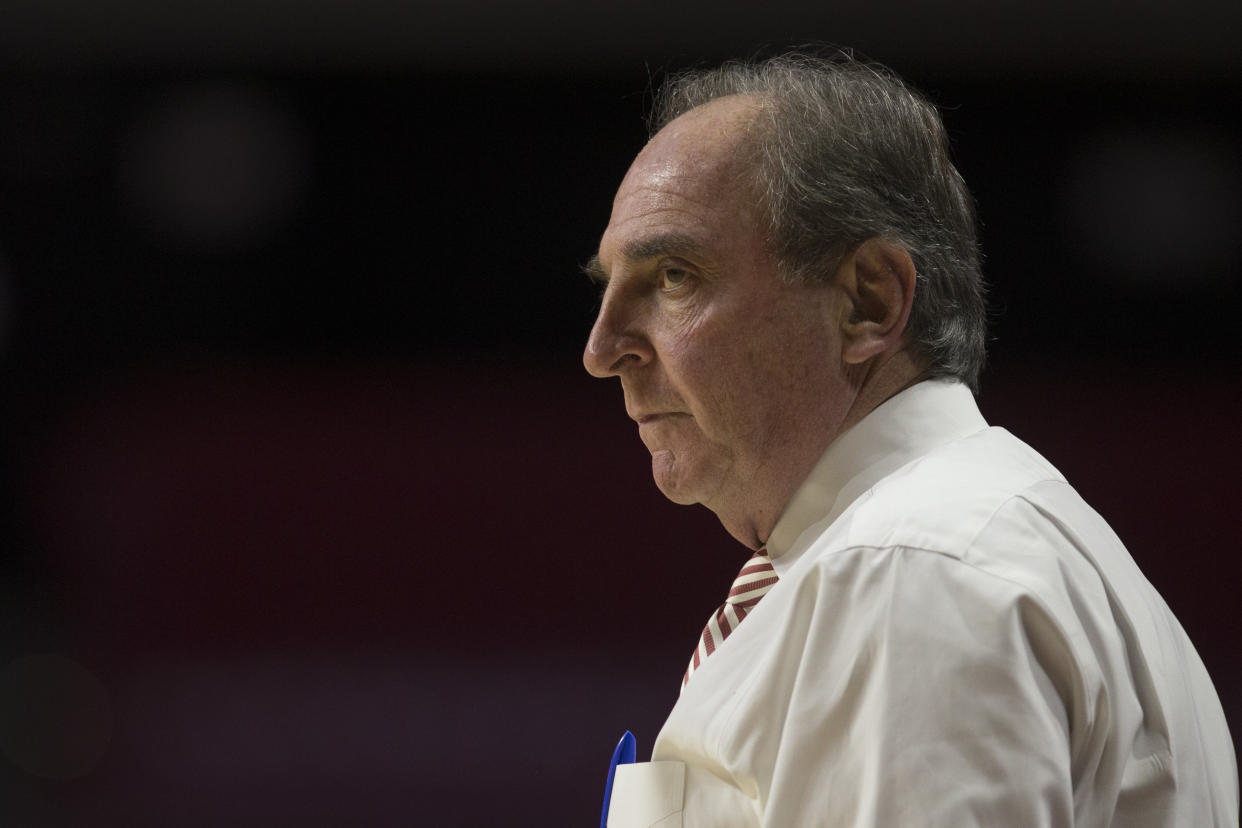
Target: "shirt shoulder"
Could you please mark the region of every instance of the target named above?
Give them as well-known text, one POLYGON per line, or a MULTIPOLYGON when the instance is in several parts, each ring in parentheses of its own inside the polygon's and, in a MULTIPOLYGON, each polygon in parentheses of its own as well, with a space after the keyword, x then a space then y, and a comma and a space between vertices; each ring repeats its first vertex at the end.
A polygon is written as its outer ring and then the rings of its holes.
POLYGON ((994 527, 1000 513, 1035 496, 1057 500, 1078 500, 1077 495, 1056 468, 1034 450, 1002 428, 992 427, 964 438, 939 446, 884 478, 863 495, 820 538, 840 547, 903 547, 963 558, 982 533, 994 527))

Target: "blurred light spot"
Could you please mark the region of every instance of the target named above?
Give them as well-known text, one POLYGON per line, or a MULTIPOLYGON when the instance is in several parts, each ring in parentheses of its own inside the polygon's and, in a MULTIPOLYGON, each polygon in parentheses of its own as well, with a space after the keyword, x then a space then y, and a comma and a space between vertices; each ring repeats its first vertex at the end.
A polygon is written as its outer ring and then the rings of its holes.
POLYGON ((104 686, 90 671, 74 660, 55 654, 23 656, 7 664, 0 672, 0 750, 23 771, 44 778, 66 780, 83 776, 95 766, 106 752, 112 731, 112 713, 108 694, 104 686))
POLYGON ((119 157, 119 186, 139 222, 154 230, 193 244, 233 248, 253 242, 289 219, 308 191, 310 171, 309 137, 305 126, 278 98, 252 88, 222 85, 187 91, 144 112, 121 142, 119 157))
POLYGON ((1073 238, 1103 276, 1132 283, 1191 287, 1226 278, 1242 247, 1237 229, 1242 222, 1242 174, 1235 150, 1229 142, 1201 132, 1188 131, 1180 134, 1118 133, 1102 137, 1084 150, 1071 168, 1065 200, 1064 219, 1073 238))

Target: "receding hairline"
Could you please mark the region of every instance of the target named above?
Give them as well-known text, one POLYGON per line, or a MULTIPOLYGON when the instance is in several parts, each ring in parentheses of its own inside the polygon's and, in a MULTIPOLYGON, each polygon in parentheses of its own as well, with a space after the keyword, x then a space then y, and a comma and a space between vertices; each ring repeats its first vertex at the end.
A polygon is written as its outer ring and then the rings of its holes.
MULTIPOLYGON (((718 115, 707 110, 728 106, 720 127, 722 133, 729 136, 726 143, 724 166, 747 178, 742 187, 753 187, 760 160, 757 154, 759 147, 752 126, 768 105, 759 101, 761 94, 745 92, 712 99, 690 109, 673 119, 650 138, 636 156, 626 174, 625 180, 641 168, 644 156, 658 140, 685 140, 676 134, 679 130, 664 134, 680 120, 682 129, 688 125, 684 118, 700 118, 718 115)), ((677 253, 704 256, 706 249, 701 241, 686 233, 677 231, 654 231, 649 234, 628 241, 617 252, 622 260, 631 263, 677 253)), ((610 278, 610 273, 596 252, 579 269, 596 285, 605 286, 610 278)))
POLYGON ((763 130, 759 124, 762 115, 772 111, 777 103, 777 95, 771 90, 761 90, 733 93, 716 97, 691 107, 663 124, 651 134, 644 149, 681 122, 683 127, 694 120, 709 117, 720 117, 714 110, 726 108, 720 130, 735 133, 737 142, 753 141, 757 136, 756 128, 763 130))

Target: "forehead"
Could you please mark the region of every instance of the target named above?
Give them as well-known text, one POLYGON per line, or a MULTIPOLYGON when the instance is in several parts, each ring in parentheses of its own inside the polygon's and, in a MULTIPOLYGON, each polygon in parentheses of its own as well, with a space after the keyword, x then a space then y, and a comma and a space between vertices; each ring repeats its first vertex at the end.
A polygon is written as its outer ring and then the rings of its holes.
POLYGON ((690 111, 662 129, 635 159, 616 194, 611 218, 600 247, 600 261, 608 262, 617 252, 628 257, 630 251, 646 249, 643 240, 654 235, 677 236, 705 248, 727 242, 745 229, 754 232, 755 207, 750 183, 754 160, 751 126, 758 108, 753 100, 739 96, 715 101, 690 111))

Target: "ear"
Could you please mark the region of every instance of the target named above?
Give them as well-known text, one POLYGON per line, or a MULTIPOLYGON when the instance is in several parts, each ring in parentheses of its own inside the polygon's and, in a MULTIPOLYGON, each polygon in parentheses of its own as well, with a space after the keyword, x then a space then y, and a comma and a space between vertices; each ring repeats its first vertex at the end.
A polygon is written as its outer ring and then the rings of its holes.
POLYGON ((893 243, 880 238, 873 238, 864 242, 842 261, 836 275, 837 285, 844 293, 847 303, 841 324, 843 358, 847 364, 860 364, 879 354, 900 350, 914 295, 916 270, 912 260, 905 250, 893 243))

